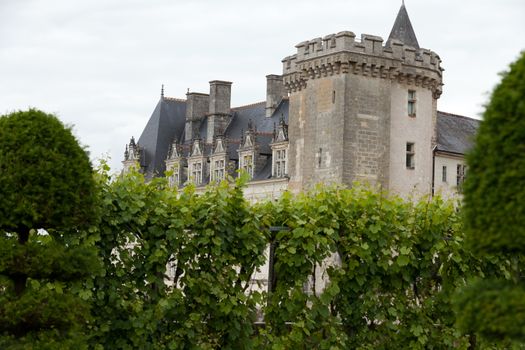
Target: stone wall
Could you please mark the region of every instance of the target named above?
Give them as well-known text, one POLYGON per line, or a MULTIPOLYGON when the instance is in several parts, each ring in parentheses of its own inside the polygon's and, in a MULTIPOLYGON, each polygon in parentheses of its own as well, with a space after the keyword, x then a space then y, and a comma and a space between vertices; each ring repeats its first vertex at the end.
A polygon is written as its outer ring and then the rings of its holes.
POLYGON ((355 181, 369 183, 373 185, 381 184, 383 186, 387 186, 389 162, 390 116, 390 87, 391 83, 389 80, 371 79, 369 77, 350 74, 347 80, 346 98, 348 102, 345 106, 345 115, 346 119, 344 137, 344 184, 350 184, 355 181))
POLYGON ((457 164, 465 165, 465 161, 464 157, 460 155, 444 154, 438 154, 435 156, 434 173, 434 191, 435 195, 440 195, 446 198, 454 198, 458 196, 457 181, 457 164), (446 166, 447 173, 446 177, 446 181, 443 181, 443 166, 446 166))
POLYGON ((343 136, 345 119, 344 114, 344 105, 345 76, 340 75, 324 79, 312 80, 304 90, 290 96, 289 113, 289 137, 291 141, 289 160, 289 167, 292 188, 298 190, 303 188, 303 184, 328 183, 342 183, 343 136))
POLYGON ((389 188, 392 192, 407 197, 413 195, 418 196, 431 193, 432 171, 432 153, 436 111, 431 91, 427 89, 397 82, 392 84, 390 140, 390 165, 389 188), (408 141, 414 143, 415 149, 415 164, 414 169, 407 169, 406 164, 406 145, 408 141), (408 90, 416 91, 416 117, 409 116, 407 110, 408 90))
POLYGON ((249 182, 246 186, 244 190, 244 195, 246 199, 252 202, 256 202, 266 200, 271 200, 279 198, 282 194, 282 193, 288 189, 288 178, 277 178, 279 179, 274 179, 254 181, 249 182))

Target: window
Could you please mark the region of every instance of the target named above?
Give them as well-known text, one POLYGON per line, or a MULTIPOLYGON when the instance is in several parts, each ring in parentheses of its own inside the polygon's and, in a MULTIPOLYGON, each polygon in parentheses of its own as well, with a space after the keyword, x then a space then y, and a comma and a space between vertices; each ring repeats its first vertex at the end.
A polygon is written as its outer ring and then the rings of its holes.
POLYGON ((219 160, 215 160, 214 163, 214 170, 212 176, 212 181, 220 181, 224 179, 225 173, 225 160, 223 159, 219 160))
POLYGON ((196 162, 192 164, 191 171, 191 180, 196 184, 201 184, 202 182, 202 163, 200 162, 196 162))
POLYGON ((456 183, 458 188, 461 188, 465 179, 466 173, 466 165, 461 164, 457 164, 457 179, 456 183))
POLYGON ((286 174, 286 151, 287 150, 284 149, 280 150, 276 150, 274 154, 275 154, 274 167, 274 176, 277 177, 284 177, 286 174))
POLYGON ((408 115, 411 117, 415 117, 416 115, 416 91, 412 90, 409 90, 408 93, 408 105, 407 107, 408 111, 408 115))
POLYGON ((332 94, 332 103, 334 104, 335 103, 336 95, 336 91, 334 90, 332 94))
POLYGON ((442 182, 447 182, 447 166, 443 166, 442 169, 442 182))
POLYGON ((247 172, 250 176, 251 177, 253 177, 253 155, 244 155, 242 158, 241 169, 247 172))
POLYGON ((414 169, 415 167, 415 144, 413 143, 408 142, 406 145, 406 168, 409 169, 414 169))
POLYGON ((169 183, 170 187, 178 187, 180 183, 179 172, 179 165, 177 164, 170 169, 168 169, 174 173, 169 177, 169 183))

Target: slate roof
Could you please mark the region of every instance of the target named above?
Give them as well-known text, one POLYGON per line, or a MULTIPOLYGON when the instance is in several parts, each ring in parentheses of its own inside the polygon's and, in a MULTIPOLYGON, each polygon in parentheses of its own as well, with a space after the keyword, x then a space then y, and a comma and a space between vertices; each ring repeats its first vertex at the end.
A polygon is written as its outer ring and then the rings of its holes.
MULTIPOLYGON (((226 131, 226 135, 230 141, 235 141, 240 142, 241 136, 243 131, 247 131, 249 122, 251 121, 257 132, 257 141, 260 145, 260 153, 271 154, 270 144, 272 139, 274 125, 278 125, 281 115, 284 117, 286 124, 288 121, 288 99, 283 99, 278 107, 271 117, 265 117, 265 102, 262 102, 245 106, 238 107, 232 109, 233 115, 232 121, 226 131)), ((230 159, 238 159, 237 151, 238 145, 230 154, 230 159)))
POLYGON ((268 160, 263 167, 263 168, 258 171, 257 174, 254 175, 253 180, 265 180, 270 178, 272 173, 272 165, 271 158, 268 159, 268 160))
POLYGON ((163 175, 165 170, 165 160, 167 156, 169 147, 173 139, 183 132, 185 124, 186 102, 185 100, 161 97, 155 108, 138 141, 139 145, 143 150, 143 155, 144 159, 140 159, 142 164, 146 169, 146 177, 150 178, 156 175, 163 175))
MULTIPOLYGON (((191 147, 192 141, 182 142, 184 138, 186 104, 185 100, 163 97, 159 101, 138 141, 139 145, 143 150, 144 158, 141 165, 145 167, 147 179, 165 172, 165 162, 169 148, 173 140, 177 140, 183 144, 183 155, 188 157, 191 147)), ((271 150, 270 145, 273 135, 274 125, 278 125, 281 117, 288 123, 288 99, 283 99, 271 117, 266 117, 265 102, 260 102, 231 109, 232 118, 225 131, 228 147, 227 151, 230 159, 238 161, 238 150, 243 133, 247 131, 250 120, 256 131, 256 139, 259 146, 259 152, 268 155, 268 163, 271 163, 271 150)), ((265 179, 271 176, 271 166, 267 164, 254 176, 254 179, 265 179)), ((207 130, 207 119, 204 118, 199 128, 199 135, 202 140, 206 140, 207 130)), ((203 144, 203 153, 208 156, 212 150, 212 144, 203 144)))
POLYGON ((400 41, 407 45, 411 46, 417 49, 420 48, 414 31, 407 11, 405 6, 404 1, 399 11, 386 44, 387 47, 390 47, 390 43, 393 38, 400 41))
POLYGON ((437 113, 437 151, 453 153, 462 155, 467 153, 472 148, 475 136, 479 126, 480 120, 470 118, 462 116, 439 111, 437 113))

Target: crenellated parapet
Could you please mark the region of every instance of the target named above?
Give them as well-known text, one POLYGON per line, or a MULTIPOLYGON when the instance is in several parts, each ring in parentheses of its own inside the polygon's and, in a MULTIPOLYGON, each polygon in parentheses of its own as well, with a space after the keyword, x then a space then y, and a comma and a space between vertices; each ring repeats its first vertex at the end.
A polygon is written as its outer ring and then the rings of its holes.
POLYGON ((430 89, 433 93, 434 98, 439 98, 442 90, 442 71, 440 58, 435 52, 425 49, 416 49, 397 40, 390 40, 387 45, 383 45, 382 37, 365 34, 358 40, 353 32, 345 31, 302 42, 296 45, 297 53, 283 59, 283 80, 285 87, 289 93, 299 91, 307 85, 308 80, 341 74, 353 74, 367 76, 380 79, 387 79, 430 89))

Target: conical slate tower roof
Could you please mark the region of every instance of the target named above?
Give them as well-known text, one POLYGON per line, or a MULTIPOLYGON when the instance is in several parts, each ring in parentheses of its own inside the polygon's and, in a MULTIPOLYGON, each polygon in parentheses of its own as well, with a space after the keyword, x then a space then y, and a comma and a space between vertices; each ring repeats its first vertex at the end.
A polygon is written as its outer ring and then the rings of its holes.
POLYGON ((407 45, 411 46, 417 49, 420 48, 414 31, 405 6, 403 1, 402 5, 399 11, 396 19, 386 44, 389 48, 391 40, 395 39, 400 41, 407 45))

